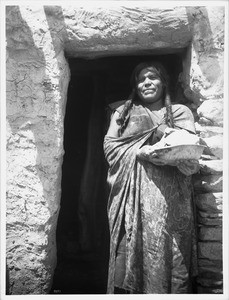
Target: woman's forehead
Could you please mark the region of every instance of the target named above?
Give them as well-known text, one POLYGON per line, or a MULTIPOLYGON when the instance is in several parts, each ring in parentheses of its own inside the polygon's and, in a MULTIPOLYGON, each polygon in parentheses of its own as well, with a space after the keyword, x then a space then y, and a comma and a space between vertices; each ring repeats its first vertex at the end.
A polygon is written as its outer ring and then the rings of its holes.
POLYGON ((160 78, 160 77, 157 71, 152 67, 147 67, 143 69, 139 72, 138 77, 149 75, 153 75, 159 78, 160 78))

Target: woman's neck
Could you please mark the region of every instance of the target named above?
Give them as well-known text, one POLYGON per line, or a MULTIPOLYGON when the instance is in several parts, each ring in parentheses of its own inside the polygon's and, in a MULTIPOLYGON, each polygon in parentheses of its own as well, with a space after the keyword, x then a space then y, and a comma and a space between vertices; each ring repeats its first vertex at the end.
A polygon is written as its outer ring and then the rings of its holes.
POLYGON ((161 100, 158 101, 153 103, 146 103, 145 101, 144 106, 146 107, 151 111, 156 111, 160 110, 163 106, 163 101, 161 100))

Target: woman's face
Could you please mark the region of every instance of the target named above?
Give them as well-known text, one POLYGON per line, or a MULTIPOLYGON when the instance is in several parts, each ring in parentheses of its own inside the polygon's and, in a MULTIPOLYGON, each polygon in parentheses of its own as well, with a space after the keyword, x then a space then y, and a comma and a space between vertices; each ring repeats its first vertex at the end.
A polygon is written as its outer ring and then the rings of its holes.
POLYGON ((138 95, 142 101, 148 104, 152 104, 158 102, 160 99, 162 102, 163 89, 163 85, 161 80, 152 70, 151 72, 148 68, 144 68, 139 74, 137 82, 137 91, 138 95))

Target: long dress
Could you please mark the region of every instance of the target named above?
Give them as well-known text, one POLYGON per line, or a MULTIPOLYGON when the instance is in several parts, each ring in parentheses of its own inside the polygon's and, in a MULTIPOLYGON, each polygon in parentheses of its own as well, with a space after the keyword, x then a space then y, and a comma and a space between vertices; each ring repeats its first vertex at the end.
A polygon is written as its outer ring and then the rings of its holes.
MULTIPOLYGON (((104 139, 104 153, 109 166, 107 181, 110 189, 108 204, 108 214, 110 233, 110 255, 107 293, 114 293, 115 286, 133 293, 143 294, 147 293, 158 294, 181 293, 192 293, 190 281, 197 271, 195 222, 191 176, 186 176, 173 166, 158 166, 136 157, 137 151, 142 145, 156 143, 157 129, 165 123, 165 107, 158 111, 152 112, 140 104, 133 104, 128 119, 128 124, 120 137, 116 138, 106 135, 104 139), (120 244, 120 240, 123 236, 123 231, 125 239, 122 239, 122 248, 124 242, 124 266, 118 265, 117 255, 120 244), (115 275, 120 268, 122 280, 115 283, 115 275)), ((172 106, 175 128, 185 129, 192 133, 195 133, 193 116, 190 110, 184 105, 176 104, 172 106)))

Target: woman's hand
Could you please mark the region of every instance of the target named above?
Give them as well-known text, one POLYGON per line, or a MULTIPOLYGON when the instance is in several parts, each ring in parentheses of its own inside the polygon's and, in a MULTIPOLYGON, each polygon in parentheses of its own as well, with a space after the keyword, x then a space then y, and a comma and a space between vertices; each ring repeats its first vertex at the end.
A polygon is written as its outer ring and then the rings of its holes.
POLYGON ((200 169, 199 161, 197 160, 180 160, 175 162, 177 167, 184 175, 189 176, 194 174, 198 172, 200 169))
POLYGON ((137 157, 139 157, 139 158, 153 162, 154 158, 157 157, 156 152, 155 154, 155 149, 160 148, 160 146, 159 142, 153 145, 146 145, 142 147, 139 149, 138 149, 137 153, 137 157))
POLYGON ((160 147, 160 141, 159 143, 152 145, 154 146, 146 145, 139 149, 137 153, 137 157, 148 161, 156 165, 162 166, 165 165, 176 166, 184 175, 189 176, 193 174, 198 172, 200 168, 199 161, 197 160, 181 160, 169 161, 162 158, 158 157, 154 150, 160 147))
POLYGON ((179 170, 181 172, 185 175, 188 176, 192 175, 198 172, 200 169, 199 161, 197 160, 181 160, 171 161, 167 161, 161 158, 153 157, 155 158, 151 158, 151 162, 157 165, 165 165, 176 166, 179 170))
POLYGON ((155 153, 155 149, 161 148, 162 146, 160 142, 157 143, 153 145, 146 145, 140 148, 137 153, 137 157, 148 161, 156 165, 170 165, 174 166, 177 164, 174 162, 168 161, 160 157, 155 153))

